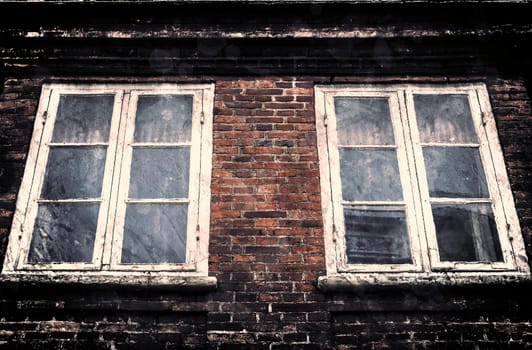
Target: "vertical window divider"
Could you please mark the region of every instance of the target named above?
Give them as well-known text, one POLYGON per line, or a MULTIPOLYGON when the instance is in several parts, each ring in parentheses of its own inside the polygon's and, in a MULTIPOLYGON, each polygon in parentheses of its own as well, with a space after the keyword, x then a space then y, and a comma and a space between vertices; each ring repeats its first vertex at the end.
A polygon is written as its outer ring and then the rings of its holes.
POLYGON ((107 218, 107 222, 105 230, 102 259, 102 270, 109 270, 111 266, 111 258, 113 254, 113 244, 115 232, 116 218, 119 197, 118 194, 118 189, 120 186, 125 140, 125 132, 127 124, 127 120, 131 95, 130 91, 126 90, 122 90, 121 99, 121 103, 119 113, 119 123, 116 135, 116 145, 113 166, 111 192, 109 195, 109 208, 107 218))
POLYGON ((121 259, 124 230, 125 218, 130 181, 130 170, 131 166, 134 140, 133 136, 135 125, 136 111, 132 109, 137 107, 139 92, 130 90, 126 93, 128 93, 127 103, 124 103, 122 110, 122 136, 119 140, 119 146, 121 150, 121 158, 118 165, 119 171, 115 177, 117 180, 117 184, 114 188, 115 192, 116 200, 115 214, 113 216, 113 224, 109 229, 113 231, 110 240, 110 268, 115 269, 119 266, 121 259))
POLYGON ((116 162, 119 133, 114 133, 115 123, 119 129, 121 118, 121 110, 124 99, 124 90, 118 90, 113 92, 114 98, 113 109, 110 122, 110 128, 107 141, 106 154, 106 161, 104 167, 104 172, 102 182, 102 187, 100 197, 100 204, 97 228, 96 230, 93 254, 93 262, 98 270, 102 270, 105 264, 104 255, 106 242, 108 223, 110 217, 110 213, 112 198, 112 192, 116 162))
POLYGON ((427 241, 426 235, 421 233, 425 231, 424 224, 425 220, 421 194, 420 182, 418 173, 414 138, 413 140, 411 122, 409 115, 409 110, 407 94, 407 88, 398 89, 397 93, 399 106, 399 117, 402 131, 407 162, 406 171, 408 171, 408 176, 410 184, 409 188, 412 200, 411 204, 413 207, 410 211, 414 218, 410 221, 415 228, 410 232, 417 237, 411 237, 411 239, 417 239, 417 252, 413 248, 413 253, 414 264, 416 265, 416 259, 419 259, 419 267, 421 271, 428 271, 430 268, 430 260, 425 252, 428 250, 429 245, 427 241))

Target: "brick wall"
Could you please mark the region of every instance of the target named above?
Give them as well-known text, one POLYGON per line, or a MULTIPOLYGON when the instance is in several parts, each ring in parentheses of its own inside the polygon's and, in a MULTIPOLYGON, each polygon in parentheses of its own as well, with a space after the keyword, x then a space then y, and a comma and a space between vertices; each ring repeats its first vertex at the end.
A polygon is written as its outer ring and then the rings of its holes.
POLYGON ((313 104, 313 82, 294 78, 269 78, 253 80, 224 80, 216 82, 214 129, 214 147, 210 252, 211 272, 219 278, 219 293, 229 293, 230 302, 221 304, 211 315, 221 319, 209 325, 209 341, 224 342, 227 337, 225 332, 228 321, 232 323, 236 339, 253 342, 306 343, 324 343, 328 338, 323 334, 327 329, 328 316, 313 285, 319 275, 324 273, 324 252, 322 230, 319 179, 313 104))
MULTIPOLYGON (((314 83, 377 82, 452 82, 482 80, 487 83, 528 253, 532 257, 532 199, 531 195, 532 161, 530 154, 532 121, 529 96, 521 77, 407 77, 399 75, 379 78, 342 77, 203 77, 207 81, 215 81, 214 139, 210 247, 210 274, 219 278, 216 292, 197 294, 178 293, 170 291, 85 288, 62 286, 0 285, 0 348, 75 349, 281 349, 525 349, 532 347, 531 284, 501 285, 486 287, 442 287, 370 289, 350 294, 325 294, 315 289, 316 278, 325 273, 313 90, 314 83)), ((0 98, 0 221, 1 253, 3 257, 32 129, 42 79, 7 77, 0 98)))

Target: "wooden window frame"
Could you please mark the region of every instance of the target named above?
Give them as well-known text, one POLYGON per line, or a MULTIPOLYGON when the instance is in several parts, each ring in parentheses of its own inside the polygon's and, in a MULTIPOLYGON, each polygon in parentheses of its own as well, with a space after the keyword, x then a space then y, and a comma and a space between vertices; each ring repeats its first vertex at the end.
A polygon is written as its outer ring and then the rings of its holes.
MULTIPOLYGON (((45 272, 54 275, 68 275, 81 270, 86 277, 149 276, 156 278, 178 276, 191 277, 208 275, 208 248, 210 213, 210 191, 212 160, 212 129, 214 89, 213 84, 89 84, 61 84, 52 83, 43 85, 25 170, 18 197, 2 275, 33 275, 45 272), (136 111, 136 102, 141 95, 164 95, 193 95, 191 141, 186 145, 191 147, 189 183, 189 197, 159 201, 177 202, 189 202, 187 224, 187 244, 186 261, 182 264, 119 264, 126 204, 129 185, 129 177, 133 143, 133 134, 136 111), (37 213, 37 205, 45 172, 49 149, 67 144, 56 145, 51 143, 52 135, 61 95, 68 94, 98 95, 105 94, 114 94, 114 105, 108 142, 100 145, 107 148, 107 152, 101 198, 89 199, 100 204, 92 261, 88 263, 27 263, 33 227, 37 213)), ((176 144, 163 145, 171 147, 180 146, 176 144)), ((154 145, 142 144, 142 148, 154 145)))
MULTIPOLYGON (((472 273, 495 274, 530 274, 518 219, 510 187, 487 90, 483 83, 474 84, 424 85, 403 84, 393 85, 319 85, 315 87, 316 117, 320 170, 327 276, 365 276, 371 279, 374 274, 417 277, 421 275, 433 275, 450 272, 456 275, 472 273), (347 264, 340 172, 334 103, 334 97, 364 97, 388 97, 394 134, 397 144, 399 169, 404 201, 406 212, 413 264, 347 264), (440 262, 430 203, 438 200, 429 198, 427 179, 413 101, 413 94, 458 94, 467 95, 479 144, 470 146, 479 148, 490 195, 489 201, 481 198, 477 201, 491 203, 497 226, 504 262, 482 263, 440 262)), ((445 203, 462 203, 462 199, 453 200, 446 199, 445 203)))

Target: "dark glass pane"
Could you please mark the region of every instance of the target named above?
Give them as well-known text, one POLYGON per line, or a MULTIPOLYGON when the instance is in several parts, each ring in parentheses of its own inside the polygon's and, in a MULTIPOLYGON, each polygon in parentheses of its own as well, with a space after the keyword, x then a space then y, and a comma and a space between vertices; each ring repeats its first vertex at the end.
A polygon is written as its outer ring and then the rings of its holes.
POLYGON ((344 214, 347 255, 348 263, 355 264, 399 264, 412 263, 409 239, 406 222, 406 216, 403 208, 389 207, 378 207, 361 209, 349 208, 344 208, 344 214))
POLYGON ((87 262, 91 262, 92 260, 98 216, 99 204, 91 203, 47 203, 39 205, 38 212, 33 231, 32 241, 29 252, 28 261, 33 263, 62 262, 66 263, 87 262))
POLYGON ((163 95, 159 96, 139 96, 137 107, 136 124, 134 138, 135 142, 185 142, 190 141, 192 120, 192 107, 193 97, 190 95, 163 95))
POLYGON ((110 126, 113 109, 114 99, 114 95, 61 95, 54 127, 52 142, 108 142, 110 126))
POLYGON ((99 198, 101 194, 102 185, 106 155, 106 147, 52 147, 49 152, 48 161, 41 194, 41 198, 46 199, 90 198, 99 198))
POLYGON ((431 197, 470 198, 489 198, 489 193, 483 168, 478 148, 450 147, 424 147, 423 151, 429 187, 429 193, 431 197))
POLYGON ((125 264, 140 263, 184 263, 186 258, 186 246, 187 212, 188 204, 127 204, 126 217, 121 262, 125 264))
POLYGON ((402 200, 402 189, 399 174, 397 158, 395 150, 363 150, 339 148, 341 172, 342 192, 343 199, 349 201, 354 201, 358 200, 367 201, 392 200, 402 200))
POLYGON ((132 161, 129 194, 129 198, 184 198, 188 197, 190 148, 186 147, 180 147, 178 148, 134 148, 132 161))
POLYGON ((478 142, 473 122, 469 103, 467 95, 414 95, 414 102, 421 142, 463 143, 474 143, 478 142))
POLYGON ((394 145, 394 138, 388 100, 387 98, 370 98, 338 97, 334 99, 335 105, 338 143, 341 145, 394 145))
POLYGON ((489 204, 473 204, 461 205, 441 204, 432 206, 432 210, 435 224, 440 258, 441 261, 474 262, 478 261, 483 262, 499 262, 503 261, 502 253, 493 213, 489 204))

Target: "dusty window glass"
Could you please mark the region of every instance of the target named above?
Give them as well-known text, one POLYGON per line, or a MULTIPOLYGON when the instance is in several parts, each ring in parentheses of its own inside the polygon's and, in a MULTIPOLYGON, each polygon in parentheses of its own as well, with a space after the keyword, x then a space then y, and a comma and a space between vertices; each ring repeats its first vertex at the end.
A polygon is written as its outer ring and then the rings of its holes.
POLYGON ((440 204, 431 206, 434 218, 439 249, 439 256, 442 261, 464 261, 468 262, 479 261, 491 262, 502 261, 503 259, 495 222, 492 210, 490 204, 471 204, 463 205, 440 204))
POLYGON ((401 202, 403 198, 396 147, 390 109, 390 102, 388 98, 376 97, 369 98, 349 97, 335 97, 334 102, 334 111, 336 118, 336 132, 338 143, 342 199, 344 203, 343 215, 344 221, 347 263, 352 264, 398 264, 411 263, 410 243, 404 208, 398 207, 393 202, 401 202), (382 205, 389 202, 388 206, 382 205))
POLYGON ((38 213, 33 232, 28 262, 91 262, 92 260, 99 205, 90 203, 48 203, 39 205, 38 213))
POLYGON ((406 216, 403 208, 399 207, 386 206, 370 207, 345 207, 344 212, 347 247, 347 257, 348 263, 357 264, 403 264, 412 262, 410 251, 409 238, 406 221, 406 216))
POLYGON ((74 95, 61 95, 52 138, 52 142, 104 142, 108 140, 114 101, 114 95, 74 95))
POLYGON ((129 204, 126 210, 126 221, 124 235, 124 241, 121 260, 123 264, 144 263, 185 263, 186 249, 187 205, 183 204, 129 204))
POLYGON ((92 262, 103 181, 107 147, 109 136, 114 100, 114 95, 90 95, 82 94, 76 95, 64 94, 60 96, 46 165, 28 257, 29 263, 92 262))
POLYGON ((50 149, 41 197, 42 199, 95 198, 99 198, 101 194, 106 153, 106 149, 102 147, 55 147, 50 149))
POLYGON ((190 141, 192 120, 192 96, 182 95, 168 95, 164 96, 140 96, 137 105, 137 111, 134 141, 138 142, 185 142, 190 141))
POLYGON ((394 140, 388 100, 387 98, 361 98, 339 97, 334 99, 335 105, 335 110, 337 121, 337 134, 339 145, 389 145, 394 144, 394 140))
POLYGON ((402 200, 402 194, 397 159, 395 151, 391 150, 370 150, 340 149, 342 188, 343 199, 348 201, 395 200, 402 200))
POLYGON ((131 169, 131 180, 129 192, 129 198, 181 198, 188 197, 190 151, 188 147, 186 148, 137 148, 133 150, 133 155, 131 169))
POLYGON ((414 102, 418 126, 420 131, 420 138, 422 142, 433 143, 474 143, 479 141, 475 131, 468 99, 468 95, 444 94, 428 94, 426 95, 414 95, 414 102))
POLYGON ((475 198, 488 198, 489 194, 483 168, 478 149, 476 148, 450 147, 423 147, 423 154, 427 171, 427 177, 429 185, 429 193, 431 197, 475 198))
POLYGON ((129 198, 132 202, 127 204, 122 249, 121 264, 184 263, 186 258, 186 235, 189 191, 191 152, 190 142, 192 126, 192 96, 161 95, 163 96, 139 96, 137 103, 137 110, 132 148, 132 157, 130 171, 129 198), (141 199, 142 203, 134 202, 141 199))

